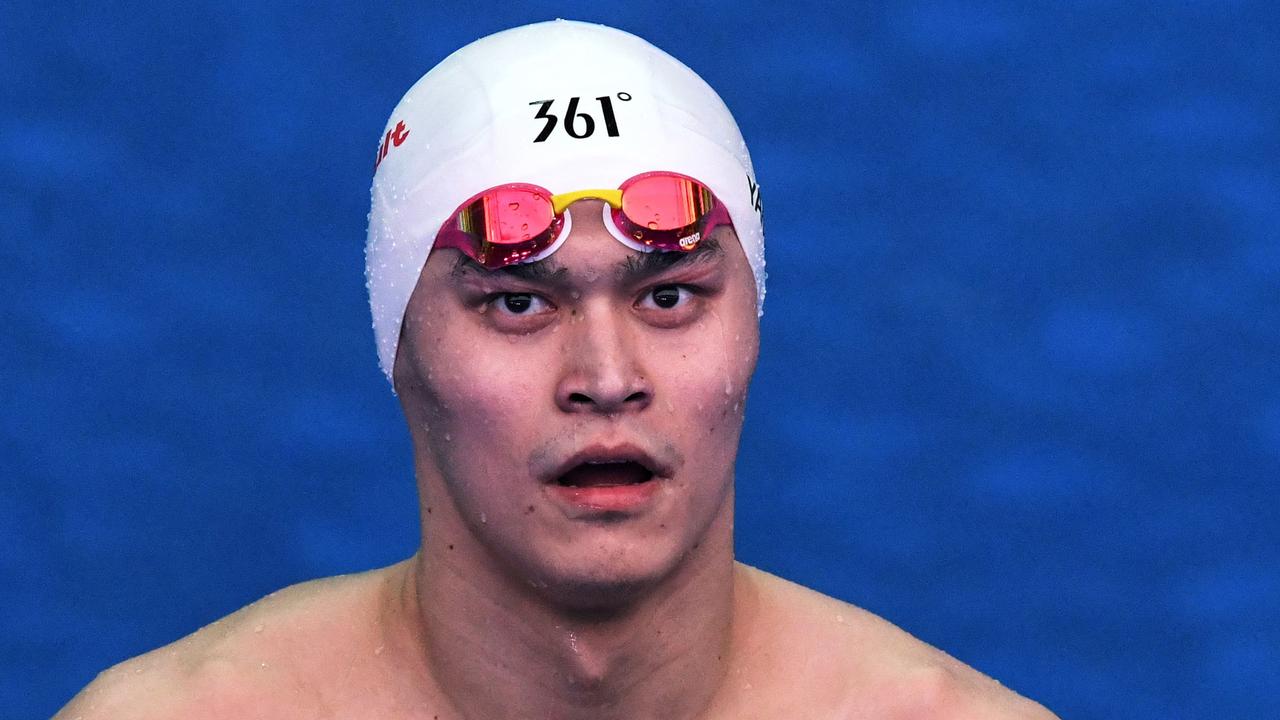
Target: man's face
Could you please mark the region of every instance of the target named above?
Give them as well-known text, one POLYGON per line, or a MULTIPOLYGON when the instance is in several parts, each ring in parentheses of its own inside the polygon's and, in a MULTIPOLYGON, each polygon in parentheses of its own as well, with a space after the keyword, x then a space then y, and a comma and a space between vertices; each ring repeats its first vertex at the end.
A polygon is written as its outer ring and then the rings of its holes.
MULTIPOLYGON (((414 441, 420 488, 431 510, 423 532, 468 533, 507 572, 532 585, 584 596, 649 585, 667 575, 702 538, 715 520, 730 523, 732 479, 747 386, 757 358, 758 330, 753 276, 737 239, 726 227, 689 253, 640 253, 621 244, 605 230, 598 200, 575 203, 571 236, 552 256, 537 263, 488 272, 452 249, 431 253, 409 304, 394 376, 414 441)), ((450 546, 470 539, 450 537, 450 546)))

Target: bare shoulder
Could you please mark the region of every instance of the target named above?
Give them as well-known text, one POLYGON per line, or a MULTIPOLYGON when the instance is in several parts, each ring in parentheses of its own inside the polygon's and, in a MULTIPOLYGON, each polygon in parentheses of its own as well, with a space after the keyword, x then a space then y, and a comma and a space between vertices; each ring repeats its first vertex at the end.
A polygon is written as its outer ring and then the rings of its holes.
POLYGON ((311 689, 309 678, 326 677, 335 657, 365 655, 363 646, 376 642, 366 623, 355 620, 376 615, 372 602, 378 584, 386 581, 388 568, 364 573, 311 581, 280 590, 173 643, 121 663, 101 673, 55 716, 54 720, 104 720, 184 717, 189 719, 237 717, 289 717, 310 705, 308 695, 313 693, 315 704, 324 702, 318 689, 311 689), (269 709, 286 695, 292 705, 288 708, 269 709))
POLYGON ((800 658, 806 665, 798 670, 811 686, 804 689, 806 696, 822 702, 843 718, 960 718, 1054 720, 1055 714, 870 612, 757 569, 739 565, 740 584, 750 587, 761 632, 753 656, 793 665, 800 658))

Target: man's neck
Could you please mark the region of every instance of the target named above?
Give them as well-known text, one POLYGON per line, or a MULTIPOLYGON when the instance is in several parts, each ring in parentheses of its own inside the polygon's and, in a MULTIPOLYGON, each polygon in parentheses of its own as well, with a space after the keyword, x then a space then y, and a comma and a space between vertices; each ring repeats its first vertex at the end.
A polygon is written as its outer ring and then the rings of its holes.
POLYGON ((660 584, 629 605, 582 612, 558 607, 543 596, 512 584, 518 580, 487 564, 482 568, 455 560, 457 553, 432 553, 429 544, 406 568, 410 573, 402 608, 433 684, 463 718, 665 718, 696 718, 711 704, 728 667, 733 617, 732 499, 705 537, 660 584))

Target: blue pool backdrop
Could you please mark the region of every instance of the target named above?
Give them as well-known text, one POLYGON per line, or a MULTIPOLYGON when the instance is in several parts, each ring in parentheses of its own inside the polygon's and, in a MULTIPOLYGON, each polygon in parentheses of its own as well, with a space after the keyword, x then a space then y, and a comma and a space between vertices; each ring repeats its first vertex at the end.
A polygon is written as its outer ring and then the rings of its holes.
POLYGON ((310 578, 386 565, 411 554, 418 533, 409 445, 397 405, 377 369, 362 271, 370 170, 382 125, 403 91, 451 50, 495 30, 556 16, 607 22, 644 36, 689 64, 723 94, 753 151, 765 203, 770 288, 738 471, 740 559, 870 609, 1069 718, 1275 718, 1280 661, 1280 11, 1268 2, 563 3, 18 3, 0 6, 0 718, 46 718, 102 668, 181 636, 277 588, 310 578))

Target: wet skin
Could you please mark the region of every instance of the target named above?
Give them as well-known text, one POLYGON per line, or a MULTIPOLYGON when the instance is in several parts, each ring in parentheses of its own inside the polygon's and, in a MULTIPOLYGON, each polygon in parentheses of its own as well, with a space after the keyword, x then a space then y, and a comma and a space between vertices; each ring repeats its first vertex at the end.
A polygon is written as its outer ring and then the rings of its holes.
POLYGON ((553 256, 535 264, 488 272, 452 249, 431 255, 410 302, 394 377, 413 439, 424 514, 423 546, 426 557, 445 557, 449 545, 469 550, 468 563, 492 575, 493 582, 540 591, 551 602, 584 608, 629 602, 673 571, 718 519, 727 528, 732 510, 729 499, 747 386, 757 358, 758 328, 752 273, 732 232, 726 229, 688 253, 640 253, 621 244, 604 230, 595 200, 574 204, 574 234, 553 256), (583 455, 639 457, 657 475, 649 501, 615 512, 566 502, 554 479, 583 455))
POLYGON ((618 242, 604 229, 597 201, 574 205, 575 231, 553 256, 534 264, 489 272, 452 250, 431 255, 410 302, 394 379, 413 438, 423 517, 422 549, 416 570, 421 637, 433 638, 421 648, 442 686, 471 688, 453 700, 479 716, 500 712, 506 701, 473 702, 478 695, 503 695, 470 685, 476 674, 492 675, 492 663, 458 660, 497 628, 520 639, 501 654, 528 658, 504 680, 507 687, 551 687, 560 696, 578 694, 576 711, 549 700, 541 711, 555 717, 597 716, 608 707, 622 717, 658 701, 679 716, 705 708, 723 675, 732 598, 732 500, 733 470, 748 385, 757 358, 758 334, 754 280, 738 242, 726 227, 688 253, 641 253, 618 242), (556 482, 570 469, 601 472, 582 463, 625 459, 651 472, 642 492, 620 499, 596 488, 588 501, 556 482))
POLYGON ((423 521, 421 549, 411 558, 388 568, 290 587, 189 636, 103 673, 57 716, 68 719, 269 717, 614 719, 681 718, 1053 718, 1051 713, 867 612, 733 561, 733 471, 746 395, 759 347, 753 278, 737 239, 725 228, 692 253, 640 253, 618 243, 601 225, 600 205, 584 200, 574 206, 574 233, 550 259, 494 273, 464 261, 455 249, 431 255, 408 307, 394 378, 412 438, 423 521), (565 487, 586 477, 615 488, 565 487), (588 462, 630 460, 603 469, 588 462))

